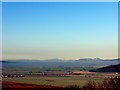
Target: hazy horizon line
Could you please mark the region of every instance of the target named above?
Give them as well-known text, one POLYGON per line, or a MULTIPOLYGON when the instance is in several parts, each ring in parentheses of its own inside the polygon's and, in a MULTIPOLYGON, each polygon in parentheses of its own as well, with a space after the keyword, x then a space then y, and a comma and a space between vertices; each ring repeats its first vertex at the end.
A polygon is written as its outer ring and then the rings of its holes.
POLYGON ((90 57, 86 57, 84 58, 72 59, 67 59, 59 58, 55 58, 43 59, 29 59, 31 58, 26 59, 22 58, 24 59, 4 59, 0 60, 0 61, 11 60, 50 60, 55 59, 68 60, 74 60, 87 59, 120 59, 118 58, 102 58, 96 57, 92 58, 90 57))

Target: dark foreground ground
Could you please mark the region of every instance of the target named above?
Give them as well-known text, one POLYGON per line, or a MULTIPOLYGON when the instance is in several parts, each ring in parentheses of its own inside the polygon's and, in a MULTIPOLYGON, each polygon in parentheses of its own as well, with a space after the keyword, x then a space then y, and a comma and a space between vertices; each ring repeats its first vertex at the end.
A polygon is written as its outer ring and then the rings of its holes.
POLYGON ((37 85, 24 83, 20 83, 10 82, 4 82, 3 80, 2 85, 2 90, 49 90, 47 89, 54 90, 60 90, 65 88, 63 87, 58 87, 46 85, 37 85))
POLYGON ((32 84, 22 83, 8 82, 2 82, 2 90, 120 90, 120 87, 116 88, 108 88, 110 87, 106 88, 95 87, 91 88, 75 88, 61 87, 52 86, 46 85, 36 85, 32 84))

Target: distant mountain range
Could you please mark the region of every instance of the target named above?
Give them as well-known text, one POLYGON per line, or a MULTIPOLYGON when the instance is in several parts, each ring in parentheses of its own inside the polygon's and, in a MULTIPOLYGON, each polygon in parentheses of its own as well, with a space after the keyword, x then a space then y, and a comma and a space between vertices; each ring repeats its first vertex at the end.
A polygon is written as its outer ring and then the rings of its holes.
POLYGON ((94 58, 83 58, 81 59, 75 60, 71 60, 57 59, 52 59, 42 60, 38 60, 26 59, 22 59, 10 60, 0 61, 1 62, 27 62, 25 61, 30 62, 34 62, 47 61, 54 62, 67 61, 120 61, 120 59, 108 59, 94 58))
POLYGON ((19 60, 21 59, 17 60, 12 60, 0 61, 2 62, 2 66, 5 67, 9 68, 14 67, 14 68, 19 67, 17 68, 30 67, 36 68, 43 67, 60 67, 58 66, 63 67, 84 67, 82 66, 86 67, 101 66, 115 65, 118 64, 119 59, 108 59, 92 58, 83 58, 85 59, 71 60, 56 59, 42 60, 29 60, 25 59, 25 60, 23 59, 19 60))
POLYGON ((95 58, 85 58, 81 59, 75 61, 80 61, 84 60, 87 61, 94 60, 97 61, 95 60, 100 61, 120 61, 120 59, 107 59, 95 58))
POLYGON ((18 59, 14 60, 10 60, 0 61, 1 62, 5 63, 8 62, 57 62, 64 61, 66 60, 60 59, 53 59, 43 60, 39 60, 27 59, 18 59))

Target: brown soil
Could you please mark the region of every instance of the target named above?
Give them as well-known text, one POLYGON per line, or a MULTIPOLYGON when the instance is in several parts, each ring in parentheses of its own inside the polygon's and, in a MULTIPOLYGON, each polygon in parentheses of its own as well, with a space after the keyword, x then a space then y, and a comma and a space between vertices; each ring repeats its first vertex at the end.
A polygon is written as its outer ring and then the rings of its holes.
POLYGON ((27 84, 28 83, 19 83, 11 82, 3 81, 2 84, 2 86, 0 86, 1 87, 3 88, 0 90, 120 90, 120 87, 114 88, 109 87, 105 88, 98 87, 88 88, 79 88, 81 89, 75 88, 71 88, 59 87, 55 86, 43 85, 27 84))
POLYGON ((47 90, 45 89, 59 90, 64 89, 64 87, 60 87, 47 85, 37 85, 33 84, 21 83, 9 82, 3 81, 2 84, 2 90, 47 90))

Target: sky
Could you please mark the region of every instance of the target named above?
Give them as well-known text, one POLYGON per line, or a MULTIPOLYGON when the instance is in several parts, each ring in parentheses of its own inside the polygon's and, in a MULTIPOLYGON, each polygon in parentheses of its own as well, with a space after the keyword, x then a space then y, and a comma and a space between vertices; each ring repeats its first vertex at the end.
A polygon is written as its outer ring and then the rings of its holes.
POLYGON ((119 2, 119 0, 2 0, 2 2, 119 2))
POLYGON ((3 23, 2 21, 3 27, 2 35, 3 43, 3 59, 36 59, 40 60, 56 58, 64 59, 68 60, 69 59, 92 58, 118 58, 118 7, 118 3, 116 2, 3 2, 2 12, 3 18, 3 23))
POLYGON ((2 3, 0 1, 0 60, 2 60, 2 3))

